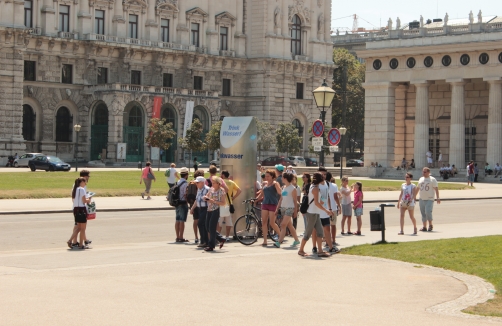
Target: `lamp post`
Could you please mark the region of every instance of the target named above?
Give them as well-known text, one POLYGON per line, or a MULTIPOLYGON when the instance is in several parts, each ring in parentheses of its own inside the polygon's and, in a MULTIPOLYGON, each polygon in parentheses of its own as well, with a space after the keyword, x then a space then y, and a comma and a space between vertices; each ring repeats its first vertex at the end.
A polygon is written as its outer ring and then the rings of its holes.
POLYGON ((340 180, 342 179, 343 175, 343 159, 345 155, 345 139, 344 134, 345 136, 347 129, 343 126, 339 128, 340 135, 342 136, 342 151, 340 159, 340 180))
POLYGON ((79 140, 78 134, 81 129, 81 125, 77 124, 73 126, 76 133, 76 143, 75 156, 76 162, 75 171, 78 172, 78 138, 79 140))
MULTIPOLYGON (((324 79, 322 85, 316 89, 312 92, 317 106, 319 108, 321 108, 321 119, 324 126, 325 124, 325 119, 326 113, 325 108, 330 106, 336 92, 326 84, 326 79, 324 79)), ((320 156, 320 166, 324 166, 324 150, 322 145, 320 156)), ((322 135, 323 143, 324 146, 324 135, 322 135)))

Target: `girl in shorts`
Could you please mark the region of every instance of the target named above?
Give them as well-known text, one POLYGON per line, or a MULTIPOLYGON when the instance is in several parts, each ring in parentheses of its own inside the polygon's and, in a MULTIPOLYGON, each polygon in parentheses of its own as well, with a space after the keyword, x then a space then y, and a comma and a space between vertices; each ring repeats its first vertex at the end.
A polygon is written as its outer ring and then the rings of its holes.
POLYGON ((354 235, 361 235, 362 219, 361 217, 363 213, 363 197, 362 184, 361 182, 357 182, 353 185, 352 185, 351 189, 354 193, 354 204, 353 202, 354 215, 356 216, 357 222, 357 232, 354 233, 354 235))
MULTIPOLYGON (((87 217, 87 213, 85 205, 86 204, 90 203, 91 199, 90 197, 86 197, 86 192, 84 188, 86 185, 86 178, 80 177, 75 180, 75 182, 72 193, 73 205, 73 212, 74 218, 80 233, 80 244, 83 244, 78 248, 83 249, 91 249, 86 243, 87 240, 85 231, 86 229, 87 217)), ((73 239, 69 240, 72 241, 73 239)))
POLYGON ((398 235, 404 235, 403 229, 404 225, 404 217, 407 210, 411 220, 414 226, 414 235, 418 234, 417 233, 416 219, 414 217, 414 209, 415 205, 414 196, 416 190, 416 186, 411 182, 413 175, 410 173, 406 173, 405 178, 406 182, 401 185, 401 192, 399 196, 397 207, 400 211, 400 227, 401 229, 398 235))
POLYGON ((295 240, 292 245, 292 247, 297 246, 300 242, 297 236, 296 231, 291 221, 292 217, 297 215, 299 207, 298 208, 297 189, 292 183, 294 175, 287 172, 283 174, 283 181, 284 185, 282 189, 282 195, 280 201, 279 199, 278 207, 280 207, 282 217, 281 226, 280 236, 278 240, 273 244, 278 248, 280 248, 280 244, 284 239, 288 228, 295 240))
POLYGON ((262 246, 267 246, 267 226, 270 220, 270 225, 278 235, 280 232, 280 230, 276 223, 276 216, 278 212, 278 205, 279 201, 282 191, 279 183, 275 181, 276 177, 275 171, 271 169, 267 169, 265 173, 265 181, 268 183, 263 187, 262 192, 256 200, 256 201, 260 201, 263 197, 262 206, 262 226, 264 242, 263 242, 262 246))

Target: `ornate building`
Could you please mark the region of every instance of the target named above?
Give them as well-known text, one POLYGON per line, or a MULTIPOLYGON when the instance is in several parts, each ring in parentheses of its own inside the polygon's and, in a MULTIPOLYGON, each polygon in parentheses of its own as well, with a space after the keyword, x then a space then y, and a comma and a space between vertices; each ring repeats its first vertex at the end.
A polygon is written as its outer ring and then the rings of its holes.
POLYGON ((366 61, 365 100, 365 163, 367 167, 373 162, 379 162, 383 167, 399 166, 403 157, 409 161, 414 158, 417 168, 426 166, 426 152, 430 148, 436 161, 441 151, 444 163, 455 165, 459 168, 464 168, 470 160, 488 164, 502 163, 502 17, 483 17, 480 11, 476 18, 471 12, 468 19, 438 19, 424 23, 422 18, 403 29, 393 27, 390 18, 387 30, 378 32, 333 36, 335 46, 351 47, 365 44, 364 49, 357 50, 357 55, 366 61))
MULTIPOLYGON (((251 115, 272 123, 291 122, 298 126, 307 146, 307 127, 319 116, 310 92, 332 74, 332 45, 330 41, 331 0, 50 0, 0 1, 0 157, 26 151, 56 154, 64 159, 96 160, 103 149, 107 149, 107 161, 115 162, 117 143, 127 143, 127 161, 134 162, 145 160, 149 154, 144 140, 149 120, 152 116, 154 97, 162 97, 161 117, 172 123, 181 138, 187 101, 195 101, 194 116, 200 119, 206 131, 223 116, 251 115), (83 127, 77 134, 73 127, 78 123, 83 127), (77 154, 74 147, 77 136, 79 145, 77 154)), ((175 143, 163 156, 163 162, 179 161, 182 153, 175 143)), ((199 161, 208 162, 209 152, 198 153, 199 161)))

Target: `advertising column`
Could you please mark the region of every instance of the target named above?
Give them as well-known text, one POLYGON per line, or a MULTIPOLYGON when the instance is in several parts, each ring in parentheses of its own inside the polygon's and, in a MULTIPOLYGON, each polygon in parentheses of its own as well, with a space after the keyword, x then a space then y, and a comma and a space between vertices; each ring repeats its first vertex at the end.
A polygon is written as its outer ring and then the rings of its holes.
POLYGON ((234 221, 239 217, 245 214, 245 206, 241 202, 246 199, 255 198, 256 171, 257 157, 257 129, 255 120, 251 117, 225 117, 222 123, 220 134, 220 139, 221 145, 220 154, 221 170, 227 170, 234 181, 242 189, 242 194, 238 197, 234 203, 235 209, 233 216, 234 221))

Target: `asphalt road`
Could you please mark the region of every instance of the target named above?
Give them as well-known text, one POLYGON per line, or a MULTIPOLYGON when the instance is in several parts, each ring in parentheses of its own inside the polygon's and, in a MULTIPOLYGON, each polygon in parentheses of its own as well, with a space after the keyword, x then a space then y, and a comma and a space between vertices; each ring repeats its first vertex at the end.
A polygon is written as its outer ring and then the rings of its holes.
MULTIPOLYGON (((93 250, 70 250, 65 246, 73 226, 70 214, 12 215, 0 216, 0 325, 61 325, 66 324, 87 325, 168 325, 189 324, 219 325, 227 323, 276 325, 284 322, 301 324, 332 323, 344 325, 489 325, 483 321, 433 314, 425 311, 432 306, 455 299, 466 293, 465 283, 425 268, 416 268, 412 265, 343 255, 336 255, 327 259, 301 258, 286 244, 281 249, 260 247, 259 243, 249 247, 233 242, 212 253, 204 253, 192 244, 174 244, 174 211, 98 213, 98 218, 88 223, 88 235, 93 241, 93 250)), ((447 202, 435 206, 435 232, 409 236, 397 236, 398 215, 396 208, 389 208, 387 215, 388 236, 391 241, 408 241, 460 236, 463 229, 468 236, 483 235, 490 231, 502 235, 502 220, 495 214, 502 206, 495 199, 463 202, 447 202)), ((363 237, 341 237, 337 240, 344 246, 373 241, 380 233, 368 231, 369 217, 367 206, 364 217, 363 237)), ((193 232, 187 223, 186 238, 193 239, 193 232)), ((407 231, 412 228, 406 219, 407 231)))

